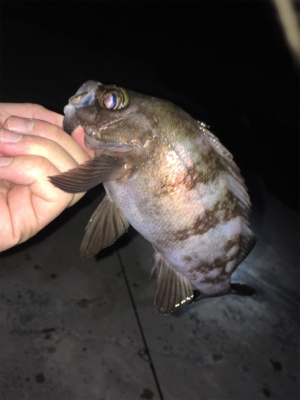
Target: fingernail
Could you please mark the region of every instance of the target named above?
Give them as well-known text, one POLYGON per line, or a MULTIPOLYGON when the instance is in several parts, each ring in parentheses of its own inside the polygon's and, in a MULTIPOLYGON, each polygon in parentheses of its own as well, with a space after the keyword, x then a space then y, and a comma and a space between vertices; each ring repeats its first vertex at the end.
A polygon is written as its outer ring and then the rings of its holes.
POLYGON ((21 140, 23 136, 22 134, 6 130, 7 129, 1 129, 0 132, 0 142, 7 143, 13 143, 17 142, 21 140))
POLYGON ((12 157, 2 157, 1 155, 0 160, 0 167, 9 165, 13 159, 12 157))
POLYGON ((7 120, 7 122, 9 129, 15 132, 21 133, 25 133, 32 129, 33 124, 33 120, 31 119, 22 118, 13 116, 7 120))

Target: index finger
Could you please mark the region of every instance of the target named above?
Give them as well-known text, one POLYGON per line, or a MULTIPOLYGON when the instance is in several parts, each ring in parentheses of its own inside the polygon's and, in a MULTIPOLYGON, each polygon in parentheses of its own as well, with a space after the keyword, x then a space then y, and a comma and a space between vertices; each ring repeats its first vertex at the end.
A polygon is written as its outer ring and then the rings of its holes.
POLYGON ((48 122, 61 128, 63 127, 63 115, 53 112, 38 104, 26 103, 0 103, 0 125, 3 125, 6 119, 13 115, 18 116, 24 118, 29 118, 42 120, 48 122))

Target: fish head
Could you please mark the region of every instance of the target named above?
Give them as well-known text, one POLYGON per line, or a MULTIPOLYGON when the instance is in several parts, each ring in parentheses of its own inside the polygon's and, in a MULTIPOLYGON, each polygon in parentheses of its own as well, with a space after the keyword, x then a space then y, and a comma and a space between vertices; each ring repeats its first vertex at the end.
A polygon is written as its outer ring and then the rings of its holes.
POLYGON ((114 85, 105 85, 95 81, 90 80, 82 85, 76 93, 69 99, 69 103, 65 107, 64 130, 70 134, 77 126, 82 126, 85 133, 85 144, 88 149, 101 149, 97 151, 125 153, 132 150, 140 150, 144 148, 154 135, 155 118, 151 112, 151 101, 149 102, 150 97, 139 94, 114 85))

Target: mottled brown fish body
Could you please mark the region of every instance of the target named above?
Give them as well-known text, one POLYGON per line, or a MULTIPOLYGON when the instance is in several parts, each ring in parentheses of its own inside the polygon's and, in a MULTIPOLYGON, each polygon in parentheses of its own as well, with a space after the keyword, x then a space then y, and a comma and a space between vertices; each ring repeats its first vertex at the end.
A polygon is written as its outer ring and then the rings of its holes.
MULTIPOLYGON (((116 220, 110 236, 115 240, 128 226, 127 221, 153 245, 155 252, 152 276, 157 278, 156 308, 163 313, 169 312, 192 298, 191 284, 198 289, 202 297, 218 296, 231 292, 230 279, 232 273, 253 247, 256 239, 248 226, 250 202, 243 180, 231 155, 203 123, 198 122, 172 103, 132 92, 125 92, 124 108, 106 109, 105 101, 111 105, 111 97, 104 97, 111 89, 95 82, 91 87, 92 96, 91 104, 72 109, 71 118, 66 114, 66 126, 82 125, 85 131, 85 142, 88 147, 97 149, 93 166, 87 166, 96 176, 100 174, 94 165, 103 170, 103 157, 108 157, 105 166, 112 175, 102 178, 107 195, 104 206, 98 206, 115 210, 116 220)), ((86 257, 98 252, 103 245, 101 235, 96 233, 98 243, 85 243, 82 250, 86 257)), ((70 171, 60 180, 53 183, 65 190, 75 186, 76 175, 70 171)), ((86 235, 89 241, 93 236, 88 231, 97 232, 93 222, 101 214, 96 212, 88 225, 86 235)), ((82 173, 77 191, 87 187, 84 169, 82 173)))
POLYGON ((203 133, 200 137, 199 125, 195 123, 192 130, 182 132, 176 127, 175 135, 179 136, 190 135, 190 139, 194 143, 187 152, 186 147, 172 142, 171 138, 158 138, 151 153, 151 162, 144 162, 137 175, 133 180, 113 181, 104 184, 105 188, 131 225, 146 238, 163 257, 179 272, 185 275, 201 292, 202 296, 212 296, 227 293, 230 289, 230 276, 236 267, 239 253, 242 233, 242 216, 238 209, 234 195, 227 182, 226 172, 219 161, 219 157, 203 133))

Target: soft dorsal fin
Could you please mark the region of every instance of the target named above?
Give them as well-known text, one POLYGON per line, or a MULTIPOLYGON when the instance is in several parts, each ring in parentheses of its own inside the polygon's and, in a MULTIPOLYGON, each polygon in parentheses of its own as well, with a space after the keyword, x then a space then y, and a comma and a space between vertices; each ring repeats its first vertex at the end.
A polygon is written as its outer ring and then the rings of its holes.
POLYGON ((151 274, 150 279, 157 278, 155 299, 154 301, 154 305, 157 311, 163 314, 168 314, 175 310, 178 307, 193 299, 193 290, 190 281, 180 273, 174 270, 162 256, 156 252, 154 256, 154 263, 151 274))
POLYGON ((250 199, 247 190, 247 188, 241 175, 238 167, 234 161, 231 154, 221 143, 216 136, 214 136, 207 128, 201 128, 203 132, 209 140, 212 146, 220 156, 220 161, 224 168, 228 172, 227 177, 228 184, 231 191, 235 197, 237 207, 242 218, 242 225, 240 249, 238 256, 237 266, 242 262, 252 249, 256 242, 256 237, 250 229, 248 220, 251 207, 250 199))
POLYGON ((241 175, 238 167, 234 161, 232 155, 221 143, 217 137, 213 134, 208 129, 202 128, 202 131, 207 138, 208 138, 209 142, 216 152, 219 154, 220 158, 219 160, 229 175, 228 178, 228 183, 231 190, 236 197, 237 201, 237 205, 239 209, 242 216, 247 220, 250 210, 251 206, 249 196, 247 192, 247 188, 241 175))
POLYGON ((115 242, 117 238, 124 234, 128 230, 129 226, 128 222, 114 202, 106 195, 95 211, 92 215, 86 227, 86 232, 81 244, 80 252, 83 259, 95 255, 102 249, 109 246, 115 242))
POLYGON ((97 156, 92 159, 85 162, 77 167, 58 175, 48 177, 51 183, 62 190, 69 193, 77 193, 84 192, 103 182, 118 179, 123 176, 124 163, 118 159, 107 155, 100 155, 102 156, 97 156))

